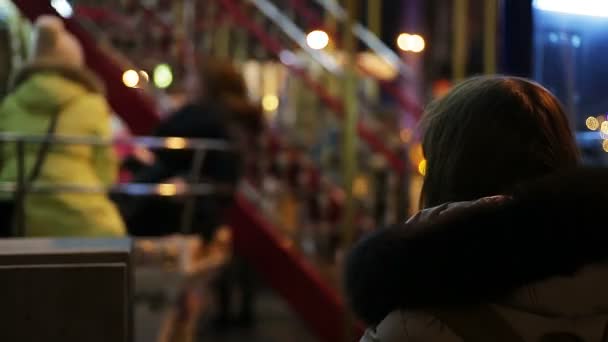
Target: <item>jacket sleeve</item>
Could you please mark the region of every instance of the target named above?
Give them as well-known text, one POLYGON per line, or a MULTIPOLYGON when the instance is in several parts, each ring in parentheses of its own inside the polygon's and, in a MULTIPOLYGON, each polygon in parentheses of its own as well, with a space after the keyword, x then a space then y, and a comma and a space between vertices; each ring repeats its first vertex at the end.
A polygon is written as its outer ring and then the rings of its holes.
MULTIPOLYGON (((112 139, 111 124, 111 112, 108 104, 105 98, 99 94, 86 94, 79 100, 73 103, 67 110, 77 112, 82 121, 83 134, 107 140, 112 139)), ((117 179, 119 167, 117 157, 115 152, 113 146, 94 146, 92 150, 92 159, 93 167, 103 185, 107 186, 115 183, 117 179)))
POLYGON ((374 327, 367 329, 360 342, 459 342, 463 340, 457 336, 447 327, 434 317, 420 312, 393 311, 374 327))

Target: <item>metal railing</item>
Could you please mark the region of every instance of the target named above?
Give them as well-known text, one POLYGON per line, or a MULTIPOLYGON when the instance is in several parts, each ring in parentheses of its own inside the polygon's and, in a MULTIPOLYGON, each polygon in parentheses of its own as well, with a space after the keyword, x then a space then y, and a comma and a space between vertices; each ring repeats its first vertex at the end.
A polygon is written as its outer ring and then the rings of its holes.
MULTIPOLYGON (((409 66, 402 61, 398 54, 389 47, 377 36, 362 24, 356 21, 352 27, 353 34, 375 53, 383 59, 388 64, 396 68, 399 72, 406 80, 411 81, 413 77, 413 72, 409 66)), ((316 0, 314 1, 337 19, 342 22, 346 21, 347 16, 347 12, 337 0, 316 0)))
POLYGON ((151 148, 155 148, 201 150, 231 150, 232 148, 228 142, 218 139, 204 139, 176 137, 148 137, 144 136, 136 137, 111 139, 111 140, 88 136, 79 136, 57 135, 50 137, 43 135, 27 135, 16 133, 5 133, 0 133, 0 142, 27 143, 48 143, 68 145, 116 146, 141 146, 151 148))
POLYGON ((46 135, 29 135, 5 132, 0 134, 0 144, 8 143, 15 144, 16 150, 16 182, 0 182, 0 192, 13 193, 15 206, 14 225, 14 236, 26 236, 26 227, 24 205, 26 196, 31 193, 41 194, 64 193, 93 194, 124 194, 132 196, 182 196, 186 198, 182 218, 181 231, 187 233, 192 222, 196 197, 213 194, 229 194, 234 190, 232 186, 222 184, 200 183, 200 175, 205 157, 205 153, 210 150, 221 151, 232 151, 232 147, 227 141, 216 139, 192 139, 180 137, 140 137, 109 139, 88 136, 46 135), (47 183, 35 181, 28 185, 25 157, 25 147, 32 144, 69 145, 82 145, 99 147, 122 146, 132 146, 156 149, 179 150, 193 150, 193 160, 191 169, 184 183, 121 183, 110 186, 98 185, 87 185, 64 183, 47 183))
POLYGON ((313 49, 306 44, 306 33, 301 30, 295 23, 276 6, 271 2, 267 0, 250 0, 251 3, 265 16, 275 24, 297 45, 331 74, 341 74, 342 72, 341 68, 337 60, 331 55, 320 50, 313 49))

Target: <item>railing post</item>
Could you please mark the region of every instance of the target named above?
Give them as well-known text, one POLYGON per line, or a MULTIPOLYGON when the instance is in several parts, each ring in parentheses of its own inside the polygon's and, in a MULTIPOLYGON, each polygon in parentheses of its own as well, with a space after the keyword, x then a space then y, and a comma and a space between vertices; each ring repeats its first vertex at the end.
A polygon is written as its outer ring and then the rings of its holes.
MULTIPOLYGON (((357 4, 358 0, 346 0, 347 17, 343 40, 346 58, 346 65, 343 89, 344 89, 343 97, 344 102, 345 114, 342 137, 343 145, 343 175, 346 193, 345 209, 344 213, 342 235, 342 247, 345 252, 350 248, 353 240, 355 229, 355 205, 353 193, 353 184, 355 175, 357 171, 357 130, 358 112, 356 64, 357 41, 354 36, 352 29, 357 17, 358 8, 357 4)), ((348 312, 346 312, 344 322, 344 341, 352 341, 353 329, 354 317, 348 312)))
POLYGON ((231 33, 229 19, 226 15, 220 17, 220 21, 217 27, 214 28, 215 33, 214 38, 214 56, 220 59, 227 59, 230 54, 230 47, 231 33))
POLYGON ((452 63, 453 79, 457 82, 461 80, 465 77, 466 73, 467 47, 467 28, 468 24, 467 20, 468 6, 468 0, 454 0, 453 7, 453 44, 452 63))
POLYGON ((215 33, 216 28, 212 26, 217 23, 217 14, 219 5, 214 1, 209 1, 205 6, 205 10, 203 14, 204 31, 202 35, 202 50, 205 54, 209 55, 213 54, 215 33))
MULTIPOLYGON (((382 0, 373 0, 371 1, 367 1, 367 16, 368 26, 371 32, 379 38, 381 38, 382 9, 382 0)), ((380 92, 379 84, 377 82, 370 85, 370 93, 372 101, 377 102, 379 98, 380 92)))
POLYGON ((25 143, 22 139, 16 140, 17 168, 17 186, 14 198, 14 202, 15 206, 13 223, 14 227, 14 236, 19 237, 25 236, 25 199, 27 188, 26 190, 25 167, 25 143))
POLYGON ((484 74, 495 74, 497 61, 496 57, 497 49, 497 26, 498 4, 497 0, 485 0, 484 5, 484 45, 483 49, 484 53, 484 74))
POLYGON ((345 117, 343 127, 343 170, 345 186, 347 197, 346 201, 343 234, 343 243, 345 248, 349 246, 353 238, 354 218, 354 200, 352 190, 352 185, 357 167, 357 143, 356 139, 357 135, 357 80, 355 64, 356 41, 351 28, 355 22, 357 10, 357 0, 346 0, 347 9, 348 13, 344 33, 344 46, 346 58, 346 64, 343 88, 343 97, 345 112, 345 117))

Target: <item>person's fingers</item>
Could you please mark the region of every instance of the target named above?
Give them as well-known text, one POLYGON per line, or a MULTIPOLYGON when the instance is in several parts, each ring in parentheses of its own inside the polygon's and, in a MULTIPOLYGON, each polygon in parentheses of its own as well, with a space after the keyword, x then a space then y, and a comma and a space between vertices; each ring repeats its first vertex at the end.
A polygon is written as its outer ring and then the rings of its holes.
POLYGON ((499 204, 504 202, 510 199, 511 198, 510 196, 502 195, 498 195, 494 196, 484 197, 474 201, 478 204, 499 204))
POLYGON ((494 196, 484 197, 477 200, 464 202, 457 202, 453 203, 440 213, 440 215, 450 214, 456 212, 477 208, 489 207, 502 204, 510 198, 510 197, 501 195, 494 196))
POLYGON ((144 147, 138 146, 136 146, 133 150, 133 156, 140 162, 146 165, 152 165, 155 161, 155 156, 151 151, 144 147))
POLYGON ((416 214, 406 221, 406 223, 415 223, 427 221, 432 220, 433 218, 438 216, 451 205, 454 203, 446 203, 435 207, 424 209, 416 213, 416 214))
POLYGON ((430 221, 440 216, 474 208, 478 208, 492 206, 501 204, 510 199, 510 197, 502 195, 498 195, 496 196, 485 197, 472 201, 450 202, 434 207, 422 210, 417 213, 409 219, 406 223, 414 223, 430 221))

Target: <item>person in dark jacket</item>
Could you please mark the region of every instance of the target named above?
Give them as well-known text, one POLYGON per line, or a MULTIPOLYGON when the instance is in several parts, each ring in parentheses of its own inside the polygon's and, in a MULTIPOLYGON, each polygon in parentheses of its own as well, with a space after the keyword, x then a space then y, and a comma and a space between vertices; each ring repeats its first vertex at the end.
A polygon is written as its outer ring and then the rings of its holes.
MULTIPOLYGON (((198 63, 200 70, 199 91, 194 101, 186 105, 161 123, 155 131, 155 136, 168 137, 219 139, 231 144, 232 150, 206 150, 197 177, 197 183, 208 183, 218 188, 218 193, 196 197, 192 212, 185 211, 187 198, 175 198, 151 197, 130 202, 123 206, 123 212, 130 234, 146 236, 171 234, 175 232, 200 233, 206 241, 210 241, 218 228, 224 224, 224 212, 233 203, 233 195, 248 163, 257 153, 257 143, 263 127, 260 107, 249 102, 246 86, 242 75, 228 62, 207 59, 198 63)), ((218 313, 216 320, 218 327, 223 328, 233 321, 231 309, 235 287, 240 289, 240 307, 236 318, 238 322, 248 326, 254 320, 254 291, 253 276, 245 261, 236 254, 225 268, 221 270, 216 283, 216 294, 218 313)), ((154 163, 139 169, 134 176, 134 182, 148 183, 171 182, 193 182, 192 176, 193 164, 197 164, 194 150, 168 150, 154 150, 154 163)))
POLYGON ((578 153, 566 116, 559 102, 545 89, 533 82, 518 78, 493 76, 476 78, 463 82, 442 99, 432 104, 425 115, 423 149, 428 162, 422 196, 423 211, 405 223, 378 230, 357 244, 348 258, 345 277, 348 299, 355 312, 371 326, 361 341, 604 341, 608 330, 608 297, 603 289, 608 285, 607 253, 605 247, 608 238, 600 213, 608 202, 608 172, 604 170, 580 169, 578 153))
MULTIPOLYGON (((221 140, 233 145, 231 150, 207 150, 203 152, 201 165, 197 177, 199 183, 208 183, 218 187, 218 193, 197 197, 192 219, 184 217, 185 199, 149 197, 144 200, 131 201, 122 206, 129 232, 134 235, 154 236, 170 234, 178 231, 200 233, 208 240, 212 237, 215 231, 223 222, 223 212, 232 202, 232 196, 244 169, 244 157, 255 149, 257 137, 262 129, 260 109, 247 101, 247 91, 242 77, 230 64, 217 61, 207 61, 200 64, 201 71, 200 92, 194 101, 187 104, 162 122, 152 135, 164 137, 200 138, 221 140)), ((154 162, 150 165, 138 168, 133 178, 133 182, 148 183, 157 183, 176 180, 191 182, 192 171, 196 151, 185 149, 163 149, 154 151, 154 162)))

